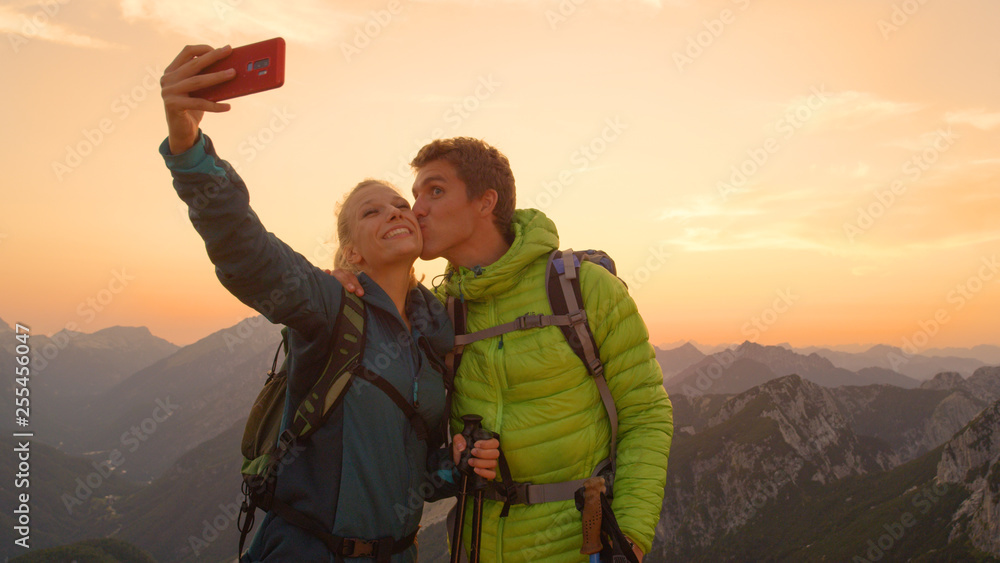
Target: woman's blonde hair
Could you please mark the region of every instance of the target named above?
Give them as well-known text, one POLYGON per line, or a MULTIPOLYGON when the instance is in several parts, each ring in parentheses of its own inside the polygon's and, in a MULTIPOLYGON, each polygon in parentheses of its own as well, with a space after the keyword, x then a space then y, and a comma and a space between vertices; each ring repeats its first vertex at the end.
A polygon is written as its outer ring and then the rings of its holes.
MULTIPOLYGON (((368 178, 359 183, 345 195, 344 199, 336 206, 335 211, 337 219, 337 232, 338 246, 334 258, 334 268, 346 270, 356 274, 362 271, 355 265, 348 261, 344 249, 353 243, 353 238, 356 216, 353 212, 353 206, 356 194, 362 189, 372 186, 379 186, 387 188, 400 195, 399 190, 389 182, 368 178)), ((410 274, 410 289, 415 288, 418 283, 415 273, 415 269, 411 265, 410 274)))

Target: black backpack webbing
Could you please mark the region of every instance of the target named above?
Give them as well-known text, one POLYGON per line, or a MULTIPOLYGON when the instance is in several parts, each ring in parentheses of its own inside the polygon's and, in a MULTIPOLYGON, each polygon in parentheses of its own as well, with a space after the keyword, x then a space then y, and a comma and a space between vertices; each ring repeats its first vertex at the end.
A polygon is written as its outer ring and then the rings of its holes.
MULTIPOLYGON (((450 421, 452 400, 454 393, 454 382, 458 367, 460 363, 464 346, 456 341, 453 348, 445 355, 445 367, 443 381, 446 393, 445 406, 445 415, 442 426, 445 444, 450 447, 452 442, 452 437, 449 425, 450 421)), ((467 307, 463 299, 457 300, 453 297, 449 296, 447 300, 447 314, 452 321, 456 337, 465 333, 467 329, 466 325, 467 307)))
MULTIPOLYGON (((244 475, 243 493, 249 498, 241 512, 248 513, 246 521, 240 527, 239 555, 242 555, 246 538, 253 524, 253 514, 257 508, 274 512, 290 523, 303 529, 322 541, 338 559, 345 557, 375 557, 377 561, 389 561, 389 557, 408 548, 414 541, 415 533, 400 540, 386 537, 371 541, 332 535, 311 517, 283 502, 274 495, 279 464, 297 442, 306 440, 322 426, 341 403, 356 374, 373 384, 391 399, 404 414, 420 440, 427 442, 428 448, 433 447, 426 421, 392 384, 362 365, 366 340, 365 323, 365 304, 355 295, 342 290, 341 306, 335 323, 331 354, 320 376, 299 405, 288 427, 280 434, 265 474, 253 482, 244 475)), ((276 352, 272 373, 277 362, 276 352)), ((287 342, 278 347, 284 346, 287 355, 287 342)))

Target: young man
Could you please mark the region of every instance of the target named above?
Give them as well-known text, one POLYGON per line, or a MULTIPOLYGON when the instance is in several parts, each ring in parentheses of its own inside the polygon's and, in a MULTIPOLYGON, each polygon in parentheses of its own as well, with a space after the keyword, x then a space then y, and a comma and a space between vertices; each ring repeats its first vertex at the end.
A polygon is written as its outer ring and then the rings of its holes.
MULTIPOLYGON (((493 147, 471 137, 437 140, 423 147, 411 164, 418 173, 413 188, 415 213, 424 238, 423 260, 444 256, 449 262, 443 281, 434 291, 445 302, 450 295, 467 305, 466 334, 511 322, 525 314, 551 314, 545 284, 549 254, 560 247, 555 224, 535 209, 515 210, 515 183, 507 158, 493 147)), ((597 384, 557 326, 511 332, 471 343, 464 348, 455 381, 451 415, 453 428, 461 429, 462 414, 481 414, 485 428, 498 433, 514 482, 540 485, 586 479, 609 454, 612 431, 597 384)), ((617 466, 612 507, 622 531, 633 544, 638 558, 650 550, 662 503, 672 431, 672 410, 645 326, 623 283, 602 267, 584 261, 580 271, 581 295, 618 416, 617 466)), ((580 551, 582 539, 581 517, 572 500, 511 505, 507 516, 502 518, 503 500, 485 501, 481 546, 482 561, 586 562, 580 551)), ((469 532, 463 534, 468 548, 469 532)))

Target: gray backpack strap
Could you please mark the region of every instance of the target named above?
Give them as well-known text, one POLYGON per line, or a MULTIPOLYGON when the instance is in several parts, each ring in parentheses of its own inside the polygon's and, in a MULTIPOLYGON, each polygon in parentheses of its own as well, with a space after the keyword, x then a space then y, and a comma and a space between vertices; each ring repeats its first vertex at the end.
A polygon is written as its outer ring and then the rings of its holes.
MULTIPOLYGON (((578 320, 568 327, 562 328, 568 342, 573 350, 581 359, 594 379, 609 419, 611 434, 608 462, 613 476, 616 469, 617 436, 618 432, 618 416, 613 397, 605 379, 603 364, 599 357, 597 344, 587 322, 587 317, 583 307, 583 301, 579 278, 580 261, 571 248, 563 251, 556 250, 550 256, 546 274, 547 283, 546 287, 551 307, 556 315, 565 315, 578 320)), ((602 462, 595 471, 594 475, 603 470, 606 464, 602 462)))
POLYGON ((530 505, 561 501, 574 500, 576 491, 582 487, 587 479, 579 479, 577 480, 545 484, 537 484, 514 482, 508 491, 501 485, 495 483, 484 491, 484 498, 513 505, 518 504, 530 505))
MULTIPOLYGON (((551 326, 569 327, 580 321, 570 315, 549 315, 527 314, 517 318, 513 321, 471 333, 455 336, 455 347, 460 348, 477 341, 516 331, 551 326)), ((586 320, 585 311, 581 320, 586 320)))

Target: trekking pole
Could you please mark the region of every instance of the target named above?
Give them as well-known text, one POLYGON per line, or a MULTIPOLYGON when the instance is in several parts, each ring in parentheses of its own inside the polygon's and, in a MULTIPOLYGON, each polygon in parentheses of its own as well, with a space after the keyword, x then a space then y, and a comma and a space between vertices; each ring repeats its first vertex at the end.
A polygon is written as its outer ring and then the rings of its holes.
POLYGON ((605 490, 605 483, 603 477, 593 477, 585 481, 582 490, 582 504, 579 490, 576 495, 577 507, 581 512, 582 520, 582 542, 581 553, 590 555, 590 563, 600 563, 600 553, 602 549, 601 529, 602 519, 601 495, 605 490))
MULTIPOLYGON (((480 557, 484 494, 487 483, 486 479, 480 476, 474 472, 474 468, 469 467, 468 471, 473 480, 471 487, 475 492, 473 509, 472 530, 472 534, 470 550, 470 563, 479 563, 480 557)), ((468 447, 470 452, 473 444, 477 441, 493 439, 493 434, 480 426, 473 431, 468 447)))
POLYGON ((466 447, 460 456, 458 469, 462 476, 458 499, 456 517, 452 536, 451 551, 451 563, 460 563, 462 544, 461 540, 463 531, 467 496, 469 492, 469 475, 471 471, 469 464, 473 442, 473 436, 476 431, 482 429, 481 425, 482 417, 474 414, 462 416, 463 428, 461 435, 466 439, 466 447))

